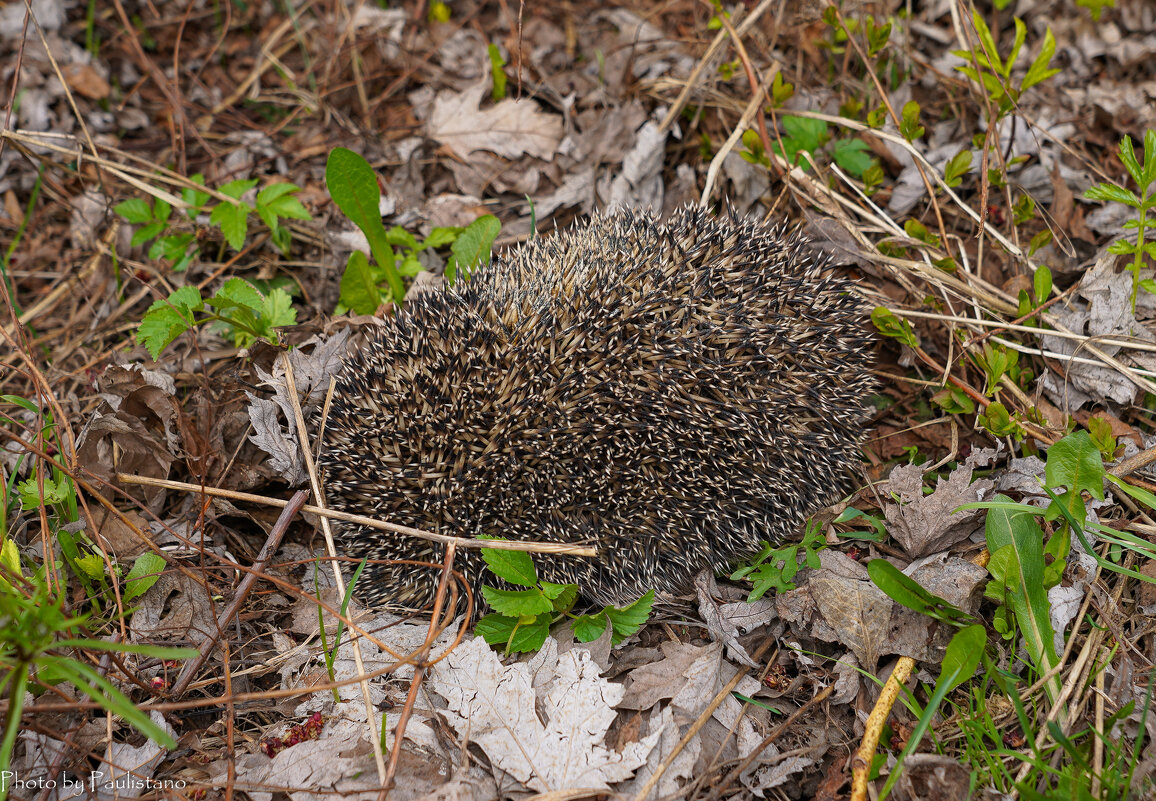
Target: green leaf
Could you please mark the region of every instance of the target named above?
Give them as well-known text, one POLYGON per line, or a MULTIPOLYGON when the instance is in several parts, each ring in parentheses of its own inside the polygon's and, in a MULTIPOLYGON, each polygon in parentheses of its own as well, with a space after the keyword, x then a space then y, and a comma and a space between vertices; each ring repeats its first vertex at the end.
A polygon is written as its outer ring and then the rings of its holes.
POLYGON ((868 563, 867 568, 869 576, 876 585, 894 601, 914 611, 937 619, 958 620, 966 619, 967 615, 948 601, 928 591, 885 559, 878 558, 868 563))
POLYGON ((116 205, 113 210, 128 222, 136 224, 145 224, 153 221, 153 211, 150 203, 145 200, 138 198, 133 198, 124 201, 116 205))
POLYGON ((1101 455, 1087 431, 1073 431, 1048 449, 1045 475, 1047 486, 1055 491, 1064 486, 1070 492, 1088 491, 1097 500, 1103 500, 1103 480, 1105 472, 1101 455))
POLYGON ((205 301, 207 305, 220 309, 236 307, 237 306, 244 307, 256 312, 261 312, 263 304, 263 299, 260 293, 253 286, 243 279, 235 277, 227 280, 214 296, 205 301))
POLYGON ((588 615, 578 615, 571 623, 575 638, 580 642, 591 642, 598 639, 611 624, 609 619, 605 612, 600 612, 588 615))
POLYGON ((271 290, 263 299, 261 311, 262 316, 267 323, 266 330, 279 327, 290 326, 296 324, 296 311, 292 306, 292 297, 285 290, 278 287, 271 290))
POLYGON ((210 220, 215 225, 219 226, 226 241, 234 250, 239 252, 243 249, 247 231, 248 215, 253 209, 249 204, 242 202, 237 203, 221 202, 211 211, 210 220))
POLYGON ((227 183, 220 187, 219 191, 223 194, 238 201, 244 194, 257 185, 259 179, 239 179, 227 183))
POLYGON ((518 619, 505 616, 495 612, 486 615, 479 619, 475 626, 475 634, 482 637, 492 645, 499 645, 504 647, 514 634, 518 624, 518 619))
MULTIPOLYGON (((994 574, 992 563, 996 562, 997 553, 1001 555, 1001 564, 1007 572, 999 578, 1010 594, 1008 604, 1014 612, 1029 653, 1037 670, 1042 674, 1059 662, 1054 647, 1054 634, 1050 619, 1050 607, 1044 585, 1043 532, 1035 515, 1038 511, 1031 513, 1015 512, 994 506, 989 511, 986 522, 987 547, 993 558, 987 569, 994 574)), ((1052 701, 1058 697, 1060 686, 1058 677, 1054 676, 1044 685, 1052 701)), ((997 495, 995 501, 1010 501, 1006 496, 997 495)))
POLYGON ((909 141, 913 141, 920 138, 924 135, 925 131, 924 127, 918 123, 921 109, 919 103, 913 100, 907 102, 902 109, 900 125, 900 133, 909 141))
POLYGON ((951 158, 945 166, 944 178, 946 185, 953 188, 960 185, 964 177, 970 168, 973 156, 970 149, 964 149, 951 158))
POLYGON ((511 584, 527 587, 536 587, 538 582, 536 570, 529 552, 501 549, 482 548, 481 552, 484 560, 492 573, 511 584))
POLYGON ((291 196, 283 196, 274 199, 263 207, 266 210, 275 214, 281 218, 308 220, 312 219, 309 213, 298 198, 291 196))
POLYGON ((137 340, 147 348, 153 360, 178 336, 196 325, 191 312, 203 310, 203 304, 199 291, 196 286, 189 285, 176 290, 166 299, 159 299, 153 303, 145 314, 137 330, 137 340))
POLYGON ((130 243, 131 247, 137 247, 157 236, 164 231, 166 226, 163 222, 154 222, 140 228, 133 233, 130 243))
POLYGON ((504 69, 505 61, 501 54, 499 47, 495 44, 491 43, 488 47, 488 54, 491 65, 492 85, 492 98, 496 103, 506 97, 507 77, 504 69))
POLYGON ((1033 290, 1037 304, 1041 304, 1045 303, 1050 295, 1052 287, 1052 274, 1049 268, 1045 265, 1040 265, 1037 269, 1033 281, 1033 290))
POLYGON ((1055 40, 1049 25, 1046 30, 1044 42, 1039 53, 1026 74, 1021 85, 1021 91, 1025 91, 1029 88, 1060 72, 1059 68, 1047 68, 1056 50, 1055 40))
POLYGON ((345 148, 337 147, 330 153, 326 167, 326 184, 332 198, 344 214, 360 228, 367 238, 375 261, 385 272, 395 302, 401 304, 405 293, 404 284, 394 268, 394 255, 387 242, 386 233, 379 209, 380 193, 376 175, 366 160, 356 153, 345 148))
POLYGON ((1102 183, 1089 188, 1084 194, 1085 199, 1124 203, 1137 209, 1141 202, 1139 197, 1129 190, 1112 184, 1102 183))
POLYGON ((158 555, 151 552, 147 552, 138 557, 124 580, 123 600, 127 603, 143 594, 156 583, 166 566, 165 560, 158 555))
POLYGON ((9 586, 4 574, 20 577, 24 575, 20 565, 19 552, 18 548, 12 540, 4 538, 0 547, 0 564, 4 569, 0 574, 0 581, 9 586))
MULTIPOLYGON (((194 220, 199 212, 209 200, 210 196, 207 192, 189 187, 182 189, 181 196, 182 200, 190 207, 186 211, 187 219, 194 220)), ((203 186, 204 184, 204 176, 200 173, 190 176, 190 180, 194 183, 203 186)))
POLYGON ((488 586, 482 586, 482 594, 489 606, 499 613, 510 617, 533 616, 553 610, 553 604, 539 589, 506 590, 488 586))
POLYGON ((792 116, 783 116, 782 123, 784 130, 795 143, 797 149, 815 153, 826 141, 828 137, 828 125, 825 121, 811 118, 792 116))
POLYGON ((451 244, 465 229, 461 227, 445 226, 439 226, 432 229, 429 236, 425 240, 423 244, 423 248, 436 248, 451 244))
POLYGON ((362 251, 354 250, 350 255, 340 283, 339 299, 342 304, 356 313, 363 315, 374 314, 381 302, 382 298, 366 255, 362 251))
POLYGON ((635 602, 624 608, 607 607, 603 610, 609 619, 614 630, 612 642, 615 646, 634 633, 646 622, 653 605, 655 595, 654 590, 650 590, 635 602))
POLYGON ((466 227, 454 242, 451 248, 453 256, 452 262, 446 266, 446 278, 452 283, 457 279, 459 270, 463 278, 468 278, 472 270, 481 264, 489 262, 492 246, 501 228, 500 222, 494 215, 483 215, 475 220, 466 227))
POLYGON ((81 557, 76 560, 76 566, 90 579, 96 580, 105 577, 105 564, 104 560, 100 555, 94 554, 90 554, 81 557))
POLYGON ((387 242, 391 245, 405 248, 414 251, 419 250, 420 246, 415 236, 400 226, 393 226, 387 231, 386 236, 387 242))
POLYGON ((869 146, 861 139, 849 138, 836 141, 833 147, 833 154, 835 162, 853 176, 859 178, 874 164, 875 160, 871 154, 869 146))

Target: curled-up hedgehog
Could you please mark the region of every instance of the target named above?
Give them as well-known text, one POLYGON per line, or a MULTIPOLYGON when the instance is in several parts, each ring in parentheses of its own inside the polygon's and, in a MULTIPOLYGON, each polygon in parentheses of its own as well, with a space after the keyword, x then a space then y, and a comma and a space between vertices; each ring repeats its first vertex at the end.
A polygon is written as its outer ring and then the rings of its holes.
MULTIPOLYGON (((702 568, 722 571, 760 546, 791 535, 808 514, 839 499, 850 487, 866 416, 865 399, 873 386, 865 304, 849 281, 828 274, 827 262, 794 231, 687 208, 663 223, 650 214, 619 211, 519 247, 457 285, 410 300, 346 364, 338 377, 320 454, 332 507, 446 535, 594 544, 599 557, 535 555, 540 579, 578 584, 582 595, 597 603, 628 604, 648 590, 684 592, 702 568)), ((439 571, 405 565, 368 565, 356 588, 368 604, 421 608, 432 601, 439 571)), ((338 525, 339 543, 347 556, 441 562, 441 545, 351 524, 338 525)), ((458 550, 457 566, 473 584, 478 605, 484 564, 477 550, 458 550)))

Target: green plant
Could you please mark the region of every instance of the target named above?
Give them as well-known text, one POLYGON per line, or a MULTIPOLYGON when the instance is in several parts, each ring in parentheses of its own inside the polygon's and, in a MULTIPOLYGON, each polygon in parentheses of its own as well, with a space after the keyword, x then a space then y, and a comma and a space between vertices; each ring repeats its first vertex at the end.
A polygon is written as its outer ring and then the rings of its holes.
POLYGON ((750 603, 757 600, 772 588, 777 593, 796 589, 793 579, 804 564, 813 569, 818 569, 820 565, 818 554, 826 545, 821 526, 812 521, 807 527, 801 543, 789 543, 777 548, 765 541, 760 552, 751 558, 748 563, 736 569, 730 576, 731 580, 750 579, 754 584, 747 599, 750 603))
POLYGON ((1137 238, 1135 245, 1126 239, 1117 240, 1109 248, 1109 252, 1118 255, 1130 255, 1134 257, 1128 268, 1132 272, 1133 284, 1131 298, 1133 313, 1139 287, 1156 294, 1156 283, 1151 279, 1140 280, 1140 272, 1144 264, 1144 256, 1156 260, 1156 242, 1147 241, 1148 219, 1146 214, 1156 206, 1156 194, 1152 190, 1156 180, 1156 130, 1147 130, 1144 137, 1144 159, 1142 165, 1136 157, 1131 137, 1126 136, 1121 140, 1118 151, 1120 160, 1138 187, 1139 195, 1120 186, 1104 182, 1092 187, 1084 193, 1087 199, 1120 202, 1137 210, 1138 218, 1124 223, 1125 229, 1136 230, 1137 238))
POLYGON ((952 53, 964 59, 969 63, 955 67, 961 72, 984 89, 991 101, 996 104, 996 119, 1000 119, 1012 111, 1024 91, 1058 73, 1060 69, 1048 67, 1057 47, 1049 26, 1046 32, 1041 49, 1018 85, 1012 80, 1011 73, 1026 39, 1026 25, 1018 18, 1014 19, 1015 35, 1012 47, 1006 59, 1001 58, 995 39, 979 11, 975 10, 972 15, 972 19, 979 46, 970 50, 957 50, 952 53))
POLYGON ((168 298, 155 301, 143 317, 137 332, 137 340, 146 347, 154 360, 178 336, 199 325, 216 322, 227 332, 231 332, 236 346, 244 348, 259 338, 277 343, 276 328, 296 323, 296 311, 292 308, 290 295, 283 289, 275 288, 266 293, 261 292, 251 284, 239 278, 230 278, 211 298, 203 299, 197 286, 188 285, 177 289, 168 298))
POLYGON ((488 47, 488 55, 491 65, 492 87, 491 97, 494 102, 498 102, 506 97, 507 87, 507 76, 504 68, 506 63, 497 44, 491 43, 488 47))
MULTIPOLYGON (((8 700, 0 749, 0 765, 10 765, 13 748, 20 726, 26 692, 37 694, 52 686, 66 682, 79 694, 87 697, 111 714, 120 717, 142 734, 170 750, 176 747, 175 740, 106 677, 73 654, 78 651, 95 651, 139 654, 160 659, 185 659, 198 655, 196 649, 123 644, 94 638, 85 631, 89 616, 70 616, 63 611, 63 599, 52 591, 42 568, 32 577, 24 577, 15 543, 4 538, 0 543, 0 691, 8 700)), ((0 787, 0 800, 6 795, 6 788, 0 787)))
POLYGON ((1115 8, 1115 0, 1075 0, 1077 7, 1087 8, 1093 21, 1098 23, 1105 8, 1115 8))
MULTIPOLYGON (((184 187, 181 198, 187 220, 183 227, 187 228, 202 213, 208 213, 210 223, 218 227, 225 242, 236 251, 242 251, 248 232, 250 214, 255 212, 268 228, 273 244, 287 256, 291 243, 291 233, 281 219, 310 219, 310 215, 295 195, 300 190, 296 185, 284 182, 271 184, 257 192, 253 206, 241 198, 258 184, 258 179, 232 181, 220 187, 219 192, 228 198, 210 206, 211 195, 206 191, 193 187, 184 187)), ((173 205, 159 197, 152 201, 141 198, 131 198, 116 205, 114 209, 125 221, 141 226, 133 234, 131 243, 134 247, 152 243, 148 250, 149 258, 170 260, 176 273, 185 270, 200 251, 195 232, 180 229, 172 219, 173 205)), ((196 185, 204 186, 204 175, 196 174, 189 179, 196 185)))
POLYGON ((575 637, 582 642, 590 642, 601 637, 609 625, 612 629, 612 643, 616 645, 639 629, 648 618, 654 599, 654 591, 649 591, 632 604, 622 608, 607 606, 594 614, 575 615, 570 612, 578 598, 578 586, 574 584, 558 584, 539 580, 531 555, 524 551, 482 549, 482 554, 489 570, 501 579, 524 589, 508 590, 487 586, 482 589, 485 600, 496 611, 481 618, 474 631, 490 644, 503 646, 505 653, 535 651, 542 646, 553 624, 570 617, 575 637))
MULTIPOLYGON (((780 141, 772 141, 772 150, 791 164, 800 166, 805 170, 810 170, 810 160, 800 156, 805 151, 813 156, 825 151, 824 147, 829 144, 829 157, 841 168, 856 178, 862 178, 868 169, 878 164, 865 141, 854 137, 845 137, 832 141, 827 122, 811 118, 787 115, 780 118, 784 131, 780 141)), ((757 132, 752 129, 745 132, 742 138, 744 150, 740 151, 741 157, 751 163, 770 167, 770 162, 757 132)))
POLYGON ((424 250, 449 245, 452 251, 444 273, 451 284, 460 276, 467 278, 472 269, 488 260, 493 243, 500 229, 500 222, 493 215, 483 215, 464 228, 452 227, 435 227, 426 239, 420 240, 400 227, 385 230, 380 213, 380 191, 374 169, 358 154, 345 148, 336 148, 330 153, 326 168, 326 183, 331 196, 339 208, 366 236, 374 263, 361 251, 355 249, 350 255, 341 282, 339 312, 350 309, 360 314, 373 314, 386 299, 401 304, 406 292, 402 277, 415 275, 422 268, 418 256, 424 250), (383 295, 382 282, 388 284, 388 290, 383 295))

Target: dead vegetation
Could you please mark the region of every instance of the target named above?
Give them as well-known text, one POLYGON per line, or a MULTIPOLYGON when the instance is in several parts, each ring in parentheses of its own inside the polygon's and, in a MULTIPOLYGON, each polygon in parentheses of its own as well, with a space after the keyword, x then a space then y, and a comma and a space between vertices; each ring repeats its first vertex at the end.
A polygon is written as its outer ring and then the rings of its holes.
POLYGON ((353 796, 492 798, 557 791, 571 798, 866 798, 894 776, 897 798, 1124 798, 1153 794, 1156 478, 1144 472, 1156 445, 1152 255, 1146 191, 1156 183, 1156 8, 1148 0, 893 3, 593 4, 257 2, 37 0, 0 6, 0 71, 7 105, 0 137, 0 598, 4 795, 53 800, 103 788, 171 798, 353 796), (463 589, 448 577, 433 622, 342 612, 317 510, 267 504, 316 479, 304 441, 341 355, 391 289, 354 302, 341 283, 350 253, 372 246, 330 198, 325 163, 337 146, 364 155, 376 172, 395 265, 412 291, 435 282, 458 255, 441 235, 492 214, 502 223, 497 249, 612 204, 671 210, 690 202, 797 222, 874 301, 882 385, 859 491, 749 575, 762 599, 703 578, 696 604, 666 607, 627 645, 578 644, 564 627, 532 658, 507 660, 452 620, 463 589), (1002 497, 1004 507, 959 509, 1002 497))

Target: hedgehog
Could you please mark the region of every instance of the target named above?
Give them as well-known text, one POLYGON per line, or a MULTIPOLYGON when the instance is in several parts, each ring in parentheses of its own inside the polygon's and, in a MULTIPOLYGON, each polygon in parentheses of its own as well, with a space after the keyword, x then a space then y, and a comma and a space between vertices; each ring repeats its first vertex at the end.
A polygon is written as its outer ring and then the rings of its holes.
MULTIPOLYGON (((323 431, 320 461, 332 507, 443 534, 594 545, 599 556, 535 555, 540 580, 577 584, 585 599, 600 604, 628 604, 651 589, 670 596, 684 593, 700 570, 724 571, 766 541, 784 540, 812 513, 835 502, 851 488, 867 414, 865 400, 873 386, 865 302, 851 281, 832 275, 829 262, 794 229, 687 207, 664 222, 651 213, 620 210, 518 246, 455 285, 410 299, 341 368, 323 431)), ((441 545, 347 523, 336 532, 345 555, 369 560, 355 591, 371 607, 423 608, 431 604, 440 572, 430 568, 375 560, 442 561, 441 545)), ((480 610, 484 561, 477 550, 458 549, 455 565, 471 583, 480 610)))

